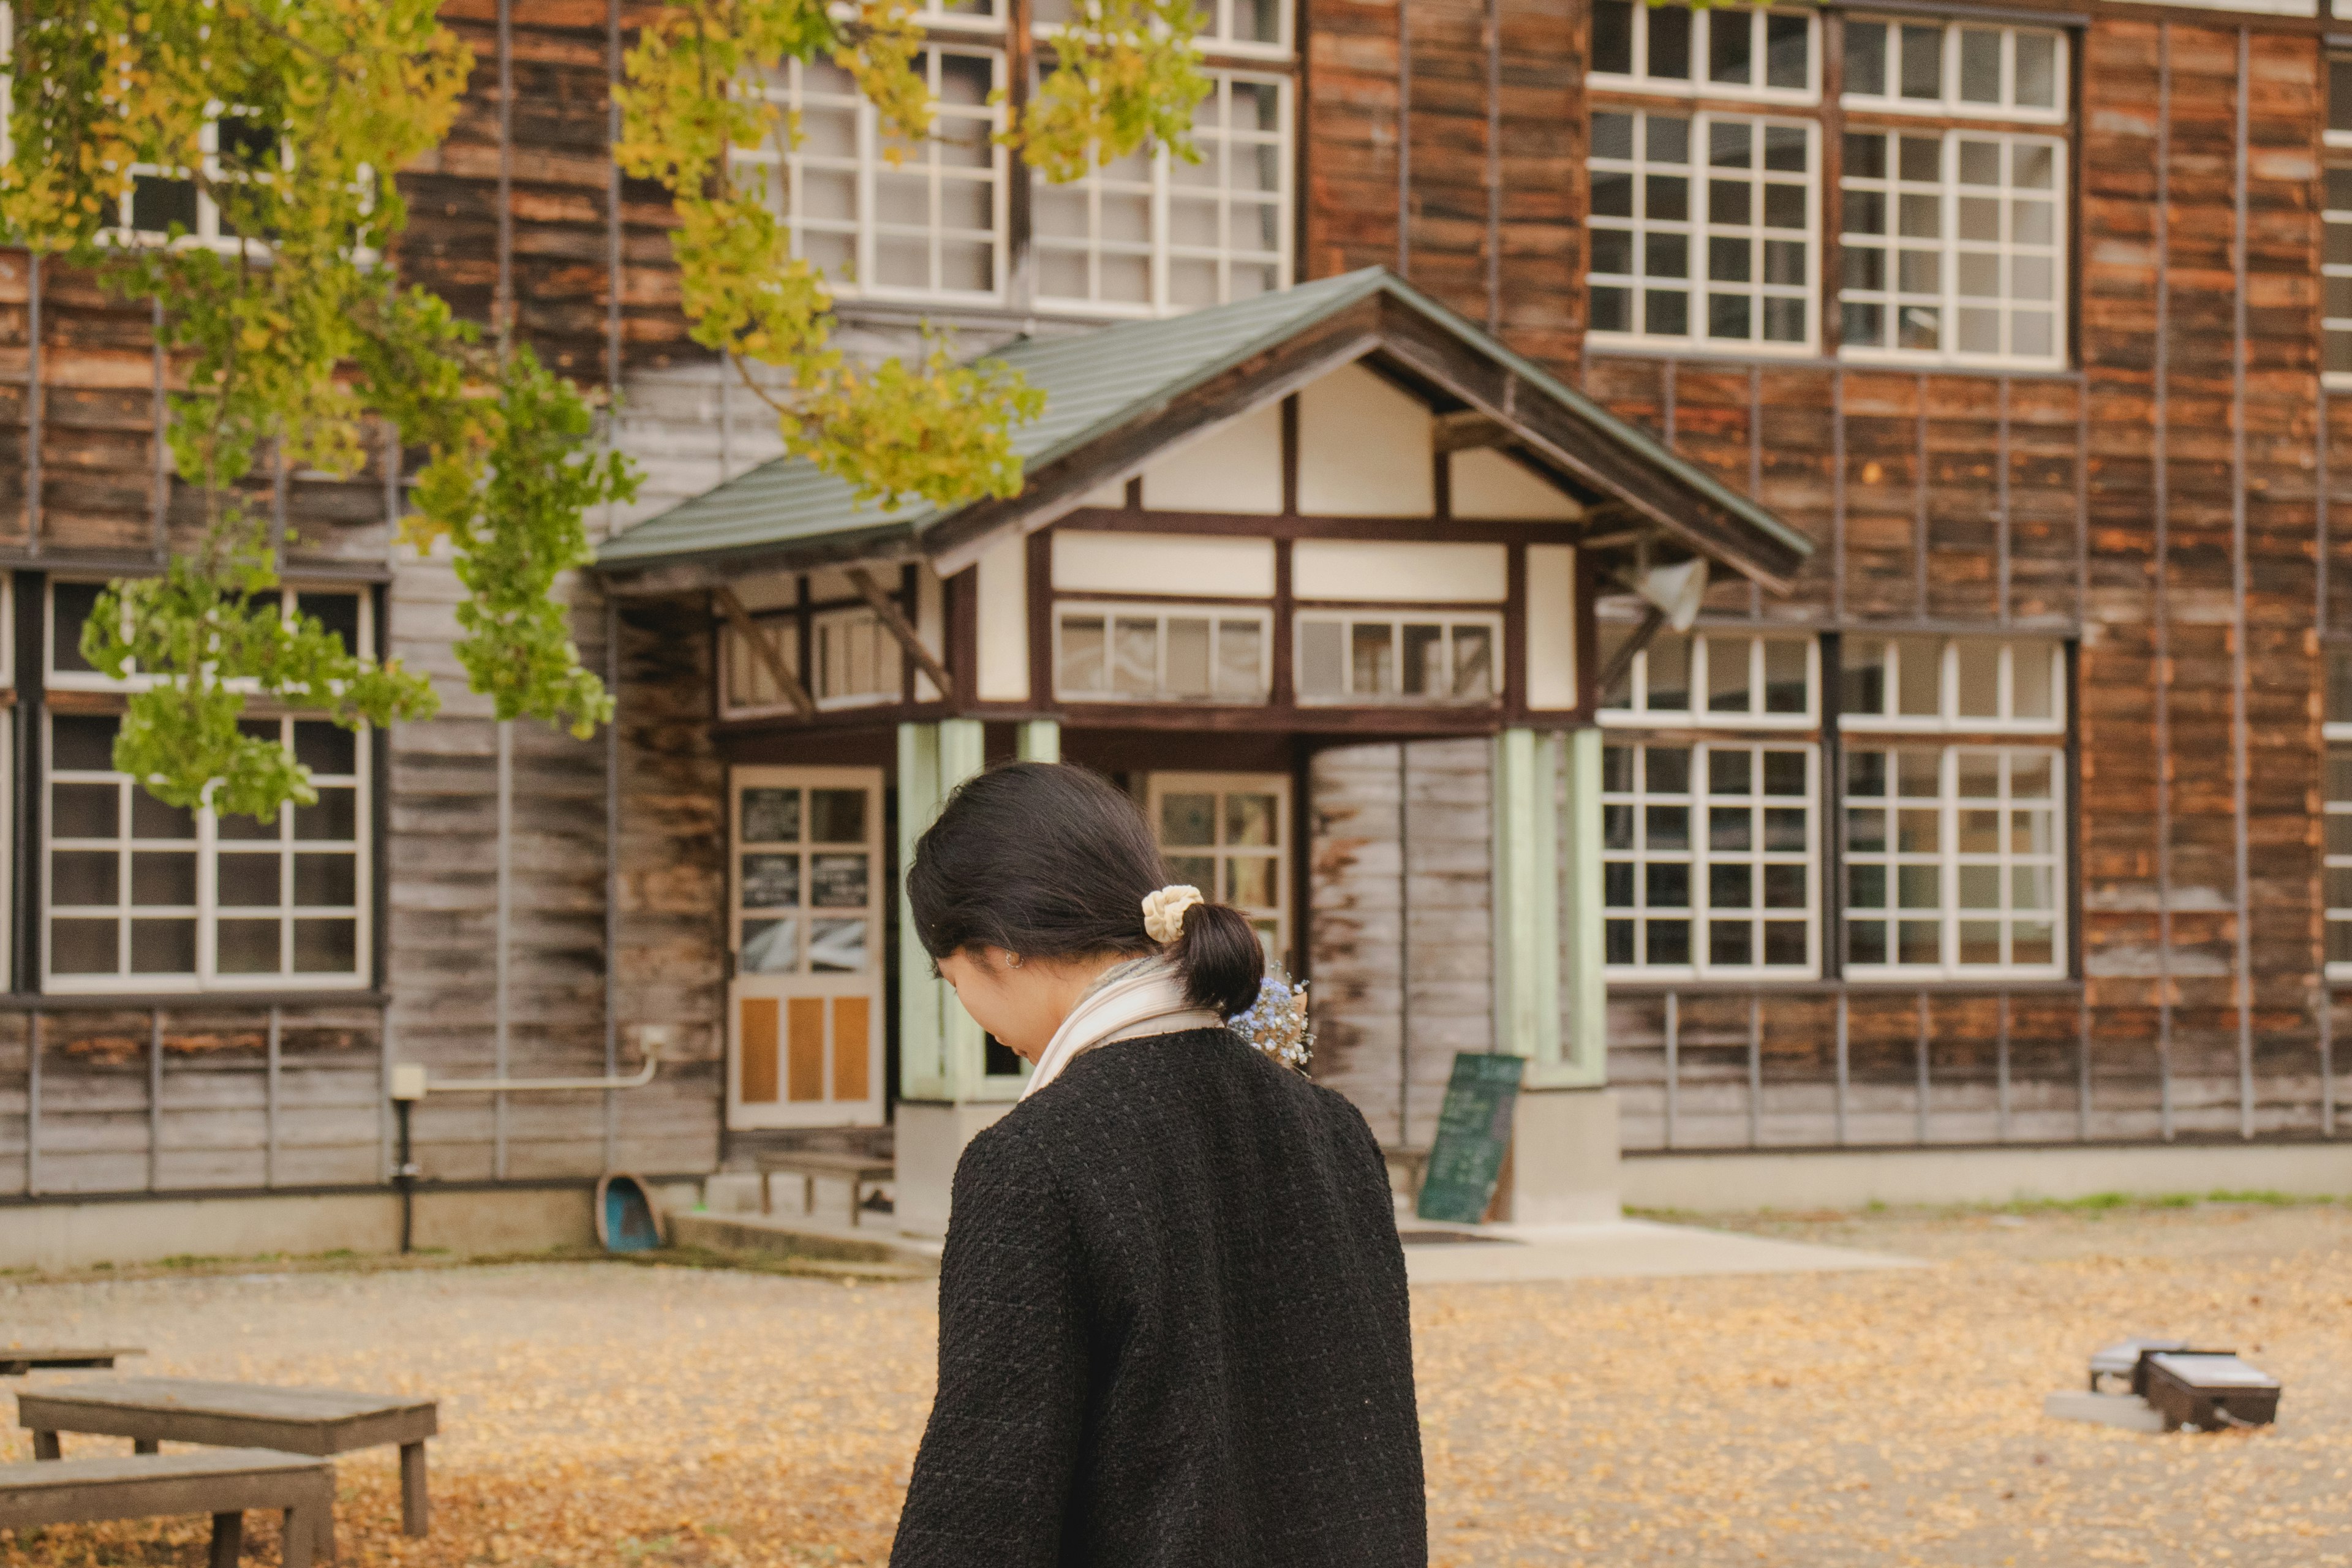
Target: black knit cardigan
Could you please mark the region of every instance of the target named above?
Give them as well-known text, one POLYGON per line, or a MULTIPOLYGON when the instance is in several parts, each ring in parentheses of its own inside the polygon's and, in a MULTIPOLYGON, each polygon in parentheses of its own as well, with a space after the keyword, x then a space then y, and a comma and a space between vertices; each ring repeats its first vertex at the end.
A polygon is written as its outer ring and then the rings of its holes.
POLYGON ((941 1277, 939 1386, 890 1557, 894 1568, 1421 1568, 1428 1558, 1404 1265, 1379 1145, 1353 1106, 1219 1028, 1117 1042, 1092 1049, 970 1144, 958 1165, 941 1277))

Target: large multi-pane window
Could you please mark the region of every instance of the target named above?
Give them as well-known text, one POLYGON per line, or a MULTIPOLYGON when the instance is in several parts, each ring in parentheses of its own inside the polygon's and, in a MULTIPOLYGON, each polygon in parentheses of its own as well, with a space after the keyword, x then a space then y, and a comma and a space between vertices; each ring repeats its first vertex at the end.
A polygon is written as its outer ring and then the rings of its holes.
POLYGON ((1591 330, 1642 340, 1807 351, 1812 344, 1811 301, 1814 256, 1816 129, 1808 122, 1727 115, 1602 110, 1591 120, 1591 330))
POLYGON ((1169 606, 1065 604, 1056 609, 1055 650, 1056 696, 1066 700, 1255 703, 1265 700, 1270 676, 1270 616, 1265 610, 1239 605, 1169 606))
POLYGON ((2326 914, 2325 958, 2329 980, 2352 980, 2352 645, 2332 644, 2326 647, 2324 732, 2326 747, 2323 776, 2323 900, 2326 914))
POLYGON ((1811 973, 1818 962, 1814 851, 1815 747, 1726 742, 1678 744, 1654 742, 1610 744, 1603 752, 1602 805, 1605 962, 1622 973, 1706 975, 1811 973))
POLYGON ((1502 629, 1500 616, 1426 612, 1301 611, 1297 617, 1297 689, 1302 704, 1491 704, 1502 687, 1498 660, 1502 629))
POLYGON ((923 139, 894 139, 848 73, 829 60, 785 61, 764 89, 784 113, 767 143, 736 153, 738 173, 751 176, 791 227, 793 249, 847 296, 1108 317, 1170 314, 1282 289, 1292 280, 1295 37, 1292 0, 1203 0, 1200 42, 1211 90, 1196 110, 1192 160, 1153 143, 1066 183, 1055 183, 998 143, 1012 100, 1055 70, 1055 36, 1072 8, 1046 0, 1032 8, 1029 37, 1011 33, 1003 0, 926 0, 916 14, 927 35, 915 60, 937 102, 933 132, 923 139))
MULTIPOLYGON (((39 802, 42 980, 47 990, 66 992, 347 987, 365 981, 369 949, 369 748, 366 737, 323 720, 257 713, 241 723, 247 735, 285 744, 310 772, 315 800, 284 806, 269 820, 167 805, 114 767, 113 748, 122 721, 116 711, 53 705, 36 736, 42 772, 39 802)), ((84 705, 137 685, 110 679, 82 658, 79 639, 100 584, 51 582, 46 684, 84 705)), ((285 589, 282 608, 311 616, 355 650, 371 647, 370 605, 352 589, 285 589)))
MULTIPOLYGON (((1831 970, 1855 980, 2042 978, 2064 974, 2064 662, 2059 644, 2042 639, 1845 635, 1836 664, 1839 752, 1826 752, 1819 645, 1807 637, 1730 627, 1658 633, 1629 658, 1622 656, 1631 622, 1601 628, 1601 664, 1619 674, 1601 697, 1603 899, 1606 963, 1619 978, 1811 977, 1831 970), (1834 883, 1822 880, 1833 847, 1842 869, 1834 883)), ((2352 890, 2352 784, 2346 789, 2343 887, 2352 890)), ((2344 953, 2352 964, 2352 891, 2346 891, 2344 953)))
POLYGON ((2323 243, 2322 368, 2331 385, 2352 386, 2352 53, 2329 57, 2327 125, 2324 136, 2328 160, 2323 184, 2323 243))
MULTIPOLYGON (((1600 0, 1592 23, 1589 284, 1590 328, 1600 346, 1803 355, 1831 342, 1842 355, 1884 363, 2059 368, 2066 354, 2067 37, 2055 29, 1979 22, 1857 16, 1843 19, 1842 140, 1825 151, 1819 17, 1802 13, 1646 5, 1600 0), (1821 170, 1830 150, 1840 166, 1835 189, 1822 189, 1821 170), (1726 110, 1744 100, 1760 106, 1751 114, 1726 110)), ((2352 239, 2346 240, 2345 328, 2352 335, 2352 239)))
POLYGON ((1213 90, 1194 114, 1197 163, 1177 159, 1165 148, 1141 150, 1065 185, 1035 179, 1032 198, 1037 300, 1042 304, 1120 314, 1164 314, 1279 290, 1287 285, 1290 270, 1290 83, 1281 76, 1217 70, 1213 90))
POLYGON ((1848 132, 1843 173, 1841 295, 1843 342, 1848 352, 1957 361, 2056 363, 2061 354, 2060 317, 2063 246, 2058 220, 2065 147, 2053 138, 2006 134, 1873 131, 1848 132))

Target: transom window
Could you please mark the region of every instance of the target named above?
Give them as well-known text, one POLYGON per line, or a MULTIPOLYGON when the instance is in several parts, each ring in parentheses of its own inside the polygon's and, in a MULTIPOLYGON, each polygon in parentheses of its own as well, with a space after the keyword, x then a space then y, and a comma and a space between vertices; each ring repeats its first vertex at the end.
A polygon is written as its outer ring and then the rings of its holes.
MULTIPOLYGON (((1761 636, 1725 630, 1679 634, 1662 629, 1638 652, 1601 703, 1603 721, 1786 727, 1810 725, 1816 712, 1817 645, 1811 637, 1761 636)), ((1617 650, 1637 629, 1629 622, 1602 622, 1600 627, 1599 660, 1605 670, 1617 650)))
POLYGON ((1497 663, 1502 621, 1495 616, 1449 616, 1411 612, 1397 615, 1302 611, 1297 616, 1297 681, 1298 700, 1304 703, 1418 703, 1486 705, 1497 700, 1501 679, 1497 663))
MULTIPOLYGON (((1278 290, 1288 286, 1290 272, 1290 96, 1287 78, 1215 70, 1213 90, 1195 112, 1196 163, 1176 160, 1165 147, 1139 152, 1064 185, 1034 177, 1031 204, 1039 303, 1118 315, 1168 314, 1278 290)), ((1228 8, 1243 8, 1245 0, 1223 0, 1228 8)))
POLYGON ((1236 606, 1171 607, 1149 605, 1065 605, 1057 608, 1055 626, 1056 693, 1063 700, 1087 701, 1181 701, 1255 703, 1266 700, 1270 679, 1270 617, 1266 612, 1236 606))
POLYGON ((2064 115, 2065 35, 2053 30, 1927 20, 1879 20, 1856 17, 1844 22, 1844 102, 1851 107, 1961 116, 2056 120, 2064 115))
POLYGON ((1953 747, 1851 750, 1846 753, 1843 805, 1846 871, 1845 960, 1848 974, 1900 973, 2057 975, 2063 973, 2060 816, 2062 754, 2050 749, 1953 747))
POLYGON ((1634 339, 1807 351, 1812 343, 1816 130, 1811 123, 1712 114, 1684 115, 1609 110, 1591 117, 1591 330, 1634 339))
POLYGON ((1690 746, 1654 742, 1611 744, 1602 752, 1602 816, 1605 959, 1619 973, 1706 975, 1778 971, 1809 974, 1818 963, 1813 874, 1816 748, 1710 742, 1690 746))
POLYGON ((1842 697, 1843 721, 1851 727, 1985 730, 2010 728, 2053 731, 2064 726, 2063 665, 2058 645, 2044 641, 1967 638, 1848 637, 1843 643, 1842 697))
POLYGON ((2057 364, 2062 359, 2060 195, 2063 182, 2064 144, 2053 138, 1989 134, 1870 132, 1847 133, 1843 186, 1842 323, 1845 350, 1898 359, 2057 364))
POLYGON ((112 766, 112 748, 121 721, 111 715, 53 712, 47 721, 43 958, 48 990, 66 992, 347 986, 363 979, 367 949, 368 868, 362 835, 367 817, 367 748, 362 738, 327 721, 286 718, 247 720, 247 732, 286 743, 311 771, 316 803, 286 805, 270 823, 166 805, 112 766))
POLYGON ((1696 92, 1717 97, 1750 96, 1805 100, 1818 92, 1817 18, 1809 13, 1778 8, 1750 10, 1730 7, 1654 6, 1630 0, 1599 0, 1593 8, 1591 70, 1595 86, 1619 85, 1653 92, 1696 92))
POLYGON ((918 59, 937 101, 933 135, 917 144, 895 144, 885 135, 878 113, 845 70, 827 61, 787 61, 770 81, 766 94, 789 110, 802 139, 787 153, 772 144, 734 153, 739 164, 761 171, 765 198, 792 226, 793 253, 814 264, 842 292, 880 298, 912 294, 994 298, 1006 268, 1005 153, 992 140, 1003 119, 990 97, 1003 85, 1003 57, 1001 50, 930 47, 918 59))

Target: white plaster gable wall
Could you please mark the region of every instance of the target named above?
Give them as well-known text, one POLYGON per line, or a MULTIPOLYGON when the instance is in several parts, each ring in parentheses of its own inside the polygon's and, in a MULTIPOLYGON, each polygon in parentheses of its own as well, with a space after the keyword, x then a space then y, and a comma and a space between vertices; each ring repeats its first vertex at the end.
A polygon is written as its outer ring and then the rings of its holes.
POLYGON ((1425 405, 1360 364, 1350 364, 1310 384, 1299 393, 1298 510, 1306 515, 1431 516, 1436 504, 1432 417, 1425 405))
POLYGON ((1282 425, 1280 404, 1273 404, 1216 426, 1209 435, 1143 470, 1142 500, 1145 509, 1257 515, 1279 515, 1283 506, 1282 425))
POLYGON ((1450 510, 1455 518, 1482 521, 1577 521, 1583 515, 1583 509, 1572 499, 1509 455, 1490 449, 1472 449, 1454 453, 1450 459, 1449 487, 1450 510))

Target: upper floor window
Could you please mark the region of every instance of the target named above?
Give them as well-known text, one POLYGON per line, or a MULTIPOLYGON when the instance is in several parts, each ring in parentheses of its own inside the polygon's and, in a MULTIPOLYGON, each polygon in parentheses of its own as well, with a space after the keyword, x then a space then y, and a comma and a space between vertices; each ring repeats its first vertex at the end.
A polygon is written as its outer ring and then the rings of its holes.
POLYGON ((1809 13, 1776 7, 1752 10, 1720 5, 1699 9, 1643 4, 1637 0, 1599 0, 1593 8, 1591 70, 1594 87, 1630 87, 1643 91, 1805 100, 1819 93, 1818 19, 1809 13))
POLYGON ((2325 961, 2329 980, 2352 980, 2352 645, 2330 644, 2325 647, 2326 683, 2323 734, 2326 743, 2323 774, 2323 886, 2326 925, 2325 961))
POLYGON ((1842 326, 1846 352, 1891 359, 2057 366, 2063 359, 2062 311, 2063 144, 2056 139, 1990 133, 1857 131, 1846 134, 1843 189, 1842 326))
MULTIPOLYGON (((1215 86, 1195 115, 1196 163, 1176 159, 1164 148, 1139 152, 1065 185, 1033 180, 1032 205, 1037 296, 1041 305, 1108 314, 1163 315, 1287 288, 1291 270, 1291 83, 1286 77, 1222 70, 1211 72, 1215 86)), ((1230 9, 1243 9, 1243 0, 1223 0, 1230 9)))
MULTIPOLYGON (((1287 55, 1293 50, 1292 7, 1288 0, 1196 0, 1201 24, 1195 41, 1209 55, 1287 55)), ((1040 39, 1050 41, 1053 31, 1070 20, 1075 11, 1070 0, 1034 0, 1033 14, 1034 26, 1040 39)))
MULTIPOLYGON (((81 635, 105 585, 100 582, 51 579, 47 585, 49 605, 45 684, 51 689, 92 691, 113 691, 142 687, 148 679, 134 673, 119 681, 98 671, 82 654, 81 635)), ((366 656, 373 653, 373 607, 367 595, 354 588, 282 586, 274 592, 283 614, 315 618, 352 653, 366 656)))
POLYGON ((1591 326, 1593 331, 1667 345, 1695 343, 1805 353, 1813 346, 1817 128, 1809 123, 1706 113, 1695 115, 1596 111, 1591 129, 1591 326))
POLYGON ((1927 20, 1882 20, 1853 17, 1844 23, 1844 102, 1850 107, 1968 117, 2055 120, 2064 118, 2065 35, 2053 30, 1927 20))
POLYGON ((817 267, 841 292, 873 298, 947 296, 994 300, 1007 268, 1006 154, 992 139, 1002 125, 1002 110, 989 101, 1003 81, 1002 50, 931 47, 920 51, 919 63, 938 100, 933 135, 918 144, 892 146, 877 113, 846 72, 825 61, 787 61, 769 85, 769 95, 793 115, 801 135, 796 145, 781 154, 773 144, 735 153, 739 164, 760 169, 767 200, 791 225, 794 253, 817 267))
POLYGON ((235 183, 267 179, 273 169, 284 167, 287 154, 275 130, 254 119, 231 112, 209 116, 200 132, 201 182, 193 169, 134 164, 131 188, 120 199, 115 236, 150 245, 177 233, 180 241, 235 251, 248 238, 258 239, 263 236, 240 236, 213 193, 235 183))

